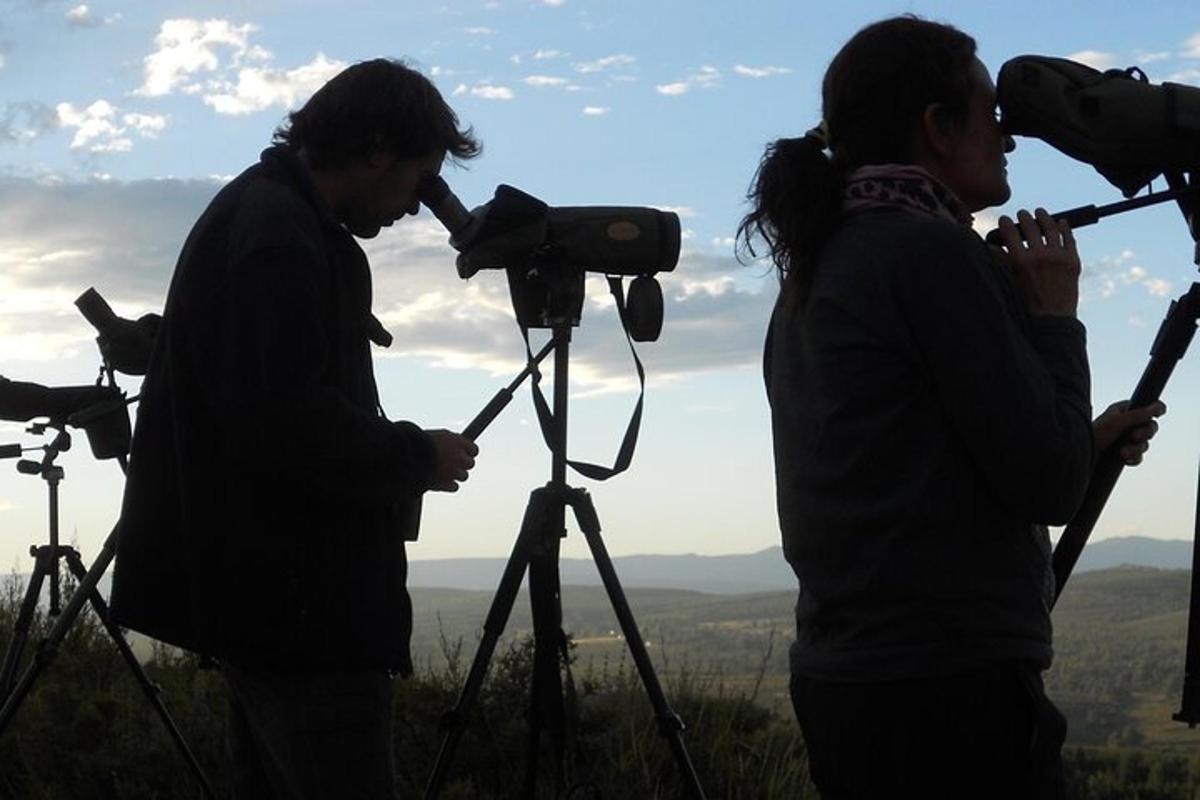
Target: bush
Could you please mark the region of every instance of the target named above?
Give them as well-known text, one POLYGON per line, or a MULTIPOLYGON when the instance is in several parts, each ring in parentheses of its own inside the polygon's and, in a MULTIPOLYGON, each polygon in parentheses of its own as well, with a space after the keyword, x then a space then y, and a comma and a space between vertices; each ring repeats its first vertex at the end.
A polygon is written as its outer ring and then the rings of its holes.
MULTIPOLYGON (((204 792, 90 606, 85 608, 0 739, 0 798, 72 800, 112 798, 204 798, 204 792)), ((670 747, 658 731, 658 722, 636 671, 624 657, 579 671, 568 639, 569 671, 560 663, 566 691, 567 730, 563 740, 564 786, 573 798, 680 798, 689 796, 670 747)), ((726 691, 723 683, 684 669, 665 675, 669 700, 689 726, 682 739, 709 798, 816 798, 808 782, 803 748, 795 723, 757 705, 752 695, 726 691)), ((500 798, 521 796, 528 731, 529 686, 534 654, 533 640, 526 636, 497 651, 450 767, 442 798, 500 798)), ((159 686, 167 708, 218 794, 227 795, 223 753, 226 700, 222 675, 197 656, 156 645, 143 667, 159 686)), ((396 682, 395 737, 399 797, 421 796, 440 745, 439 719, 457 700, 465 675, 462 642, 442 640, 443 665, 427 665, 410 680, 396 682)), ((0 591, 0 644, 8 648, 24 588, 14 577, 0 591)), ((556 757, 549 733, 542 733, 538 762, 539 797, 551 795, 556 757)), ((34 615, 25 662, 52 625, 41 609, 34 615)), ((67 598, 74 587, 65 581, 67 598)))

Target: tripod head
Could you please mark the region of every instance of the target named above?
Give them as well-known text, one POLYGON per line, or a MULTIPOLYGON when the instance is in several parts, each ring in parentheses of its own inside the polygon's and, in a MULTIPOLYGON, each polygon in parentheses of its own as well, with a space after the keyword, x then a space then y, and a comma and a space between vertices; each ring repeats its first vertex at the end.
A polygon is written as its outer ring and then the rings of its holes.
POLYGON ((64 425, 56 425, 50 422, 33 423, 28 430, 30 434, 41 435, 51 428, 57 428, 57 433, 49 444, 33 447, 23 447, 19 444, 4 445, 0 446, 0 459, 18 458, 17 471, 22 474, 39 475, 49 481, 62 480, 63 470, 54 463, 59 454, 70 449, 72 440, 64 425), (45 454, 40 461, 21 458, 27 451, 40 450, 45 454))
MULTIPOLYGON (((58 429, 63 436, 68 425, 85 430, 94 457, 101 460, 124 457, 128 452, 131 436, 131 429, 126 408, 129 401, 118 387, 97 385, 58 387, 47 387, 36 383, 15 381, 0 376, 0 419, 24 422, 44 417, 46 422, 34 422, 29 431, 39 435, 48 427, 58 429)), ((62 450, 69 449, 69 442, 62 450)))

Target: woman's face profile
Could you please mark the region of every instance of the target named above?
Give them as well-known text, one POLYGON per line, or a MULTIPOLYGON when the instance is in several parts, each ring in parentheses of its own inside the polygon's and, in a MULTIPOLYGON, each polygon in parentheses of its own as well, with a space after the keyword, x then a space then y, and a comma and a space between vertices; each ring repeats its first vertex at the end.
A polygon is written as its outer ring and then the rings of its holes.
POLYGON ((966 118, 950 133, 951 148, 939 170, 942 180, 972 212, 1007 202, 1011 194, 1007 176, 1005 153, 1012 150, 1012 142, 1002 131, 996 116, 996 93, 994 84, 985 66, 976 58, 969 69, 970 84, 972 88, 966 118))

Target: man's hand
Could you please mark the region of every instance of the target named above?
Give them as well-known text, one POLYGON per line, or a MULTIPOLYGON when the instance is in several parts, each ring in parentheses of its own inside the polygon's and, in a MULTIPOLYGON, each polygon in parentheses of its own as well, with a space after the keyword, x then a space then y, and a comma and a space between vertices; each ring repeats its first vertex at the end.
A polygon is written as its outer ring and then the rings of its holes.
POLYGON ((1004 246, 1003 260, 1012 271, 1027 308, 1031 315, 1051 315, 1075 317, 1078 303, 1078 285, 1081 266, 1074 239, 1068 223, 1057 221, 1043 209, 1038 208, 1035 216, 1024 210, 1017 213, 1020 232, 1009 217, 1001 216, 998 227, 1004 246))
POLYGON ((468 478, 468 473, 475 463, 474 457, 478 452, 478 447, 470 440, 456 433, 442 429, 425 431, 433 441, 437 452, 437 465, 433 482, 429 488, 435 491, 455 492, 459 489, 458 484, 468 478))
POLYGON ((1140 464, 1149 446, 1149 441, 1157 433, 1158 425, 1154 418, 1161 416, 1166 413, 1166 406, 1160 401, 1135 410, 1129 410, 1127 401, 1120 401, 1109 406, 1093 423, 1095 450, 1098 456, 1120 439, 1119 456, 1123 463, 1130 466, 1140 464))

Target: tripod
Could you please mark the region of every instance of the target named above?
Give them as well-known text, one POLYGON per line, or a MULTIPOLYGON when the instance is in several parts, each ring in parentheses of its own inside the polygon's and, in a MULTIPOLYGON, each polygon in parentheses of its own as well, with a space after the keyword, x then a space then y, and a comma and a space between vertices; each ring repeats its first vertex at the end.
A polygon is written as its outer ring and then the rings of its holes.
MULTIPOLYGON (((60 430, 51 444, 44 446, 45 454, 41 462, 22 460, 17 467, 23 474, 39 474, 47 484, 49 496, 49 541, 48 545, 31 547, 30 554, 36 558, 35 568, 24 596, 0 673, 0 697, 4 698, 0 711, 0 737, 31 689, 37 677, 56 655, 59 647, 86 602, 91 604, 97 616, 201 785, 206 797, 216 798, 215 792, 161 699, 160 689, 147 675, 118 627, 110 622, 107 605, 96 586, 114 557, 117 528, 110 534, 91 570, 85 569, 80 554, 74 547, 59 545, 59 518, 58 489, 65 472, 54 462, 59 454, 70 447, 70 435, 59 425, 60 430), (30 632, 42 585, 48 577, 50 582, 50 600, 49 615, 58 617, 47 636, 39 645, 20 681, 16 680, 17 669, 30 632), (65 559, 78 584, 65 610, 60 605, 59 559, 65 559)), ((43 432, 46 426, 34 425, 34 432, 43 432)))
MULTIPOLYGON (((1152 346, 1150 360, 1129 399, 1130 408, 1143 407, 1158 400, 1176 365, 1186 353, 1200 320, 1200 283, 1193 283, 1189 290, 1171 303, 1152 346)), ((1076 514, 1064 530, 1053 553, 1053 567, 1057 602, 1124 467, 1119 455, 1120 442, 1116 442, 1097 459, 1087 491, 1076 514)), ((1200 485, 1198 481, 1190 598, 1181 707, 1171 718, 1193 728, 1200 723, 1200 485)), ((1100 217, 1167 200, 1175 200, 1183 213, 1195 246, 1193 262, 1200 267, 1200 172, 1194 171, 1188 175, 1178 172, 1163 173, 1171 190, 1098 209, 1088 206, 1068 213, 1091 210, 1085 225, 1097 221, 1100 217)))
MULTIPOLYGON (((658 721, 691 796, 702 800, 705 796, 682 739, 685 723, 670 709, 600 534, 599 520, 587 491, 566 483, 567 405, 570 323, 557 321, 553 326, 551 343, 532 359, 523 376, 552 348, 555 354, 553 408, 548 439, 552 453, 551 481, 531 493, 521 528, 484 623, 482 638, 456 706, 444 716, 444 736, 425 791, 426 799, 439 796, 471 710, 477 700, 491 658, 508 619, 527 568, 534 632, 534 664, 530 692, 529 735, 523 795, 534 798, 537 786, 537 756, 542 728, 549 727, 558 761, 555 771, 555 796, 563 795, 564 718, 559 653, 565 653, 565 637, 561 629, 561 603, 558 564, 560 539, 565 536, 566 509, 569 505, 584 535, 658 721)), ((500 410, 494 400, 463 434, 474 437, 489 420, 479 420, 494 409, 492 416, 500 410)))

